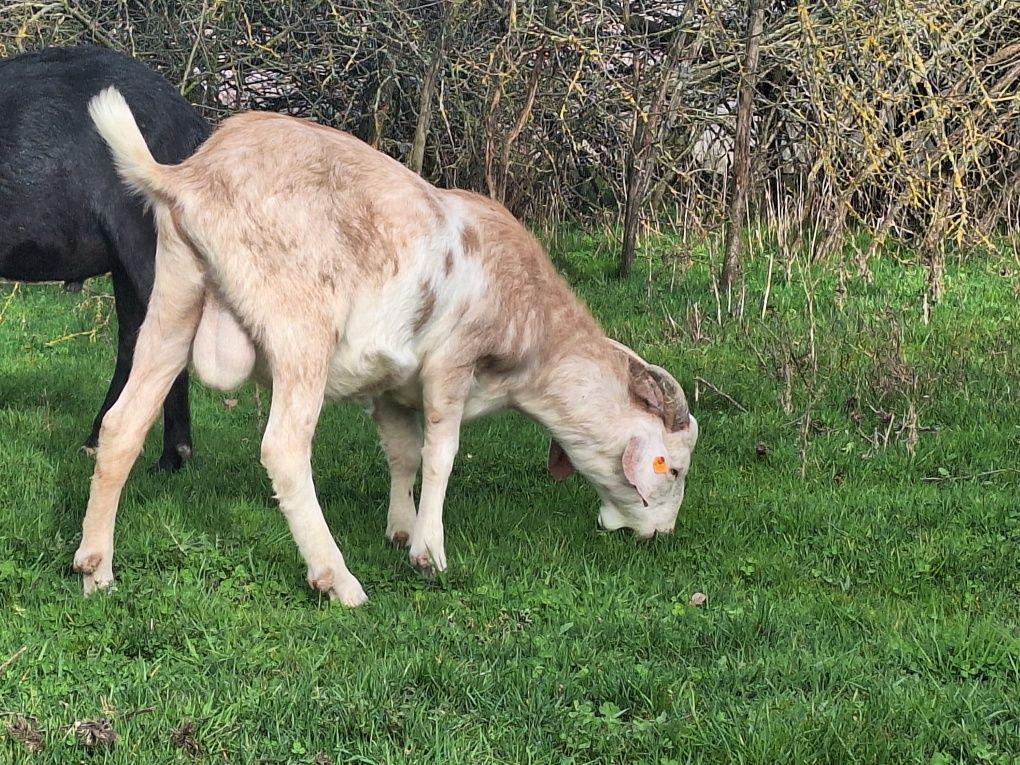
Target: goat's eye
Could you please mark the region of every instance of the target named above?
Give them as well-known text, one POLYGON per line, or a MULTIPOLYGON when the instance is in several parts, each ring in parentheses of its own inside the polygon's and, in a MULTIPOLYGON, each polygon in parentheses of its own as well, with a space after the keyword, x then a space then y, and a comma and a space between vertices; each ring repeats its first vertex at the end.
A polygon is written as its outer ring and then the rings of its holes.
POLYGON ((670 471, 670 473, 674 479, 678 478, 680 474, 678 469, 672 468, 670 471))

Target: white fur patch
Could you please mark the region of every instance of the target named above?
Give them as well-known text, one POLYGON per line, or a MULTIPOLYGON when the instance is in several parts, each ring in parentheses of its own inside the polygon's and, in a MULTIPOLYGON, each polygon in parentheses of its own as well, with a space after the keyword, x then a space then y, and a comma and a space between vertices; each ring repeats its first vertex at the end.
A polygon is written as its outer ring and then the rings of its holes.
POLYGON ((333 399, 371 395, 386 389, 408 405, 419 406, 421 383, 418 375, 426 358, 447 348, 451 338, 457 335, 468 311, 483 306, 490 279, 480 260, 459 252, 459 213, 455 206, 448 210, 450 219, 443 228, 429 236, 423 236, 414 255, 405 259, 401 271, 380 285, 355 292, 344 325, 343 334, 331 359, 326 398, 333 399), (416 331, 415 324, 427 290, 432 292, 432 304, 429 317, 416 331), (449 275, 445 271, 446 252, 452 252, 453 267, 449 275))

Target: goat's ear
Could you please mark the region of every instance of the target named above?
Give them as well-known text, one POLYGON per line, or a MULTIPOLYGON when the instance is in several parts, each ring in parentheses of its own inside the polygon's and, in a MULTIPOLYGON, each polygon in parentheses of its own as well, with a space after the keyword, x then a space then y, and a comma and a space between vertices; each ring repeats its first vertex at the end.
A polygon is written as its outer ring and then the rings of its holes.
POLYGON ((635 399, 653 413, 661 417, 664 415, 665 400, 662 389, 647 366, 631 356, 628 360, 628 386, 631 397, 635 399))
POLYGON ((646 506, 658 487, 670 474, 670 459, 663 442, 656 443, 640 436, 634 436, 629 440, 622 457, 622 465, 625 476, 638 492, 646 506))
POLYGON ((548 459, 548 469, 554 480, 559 481, 566 479, 575 472, 575 470, 568 456, 561 446, 553 439, 550 443, 548 459))

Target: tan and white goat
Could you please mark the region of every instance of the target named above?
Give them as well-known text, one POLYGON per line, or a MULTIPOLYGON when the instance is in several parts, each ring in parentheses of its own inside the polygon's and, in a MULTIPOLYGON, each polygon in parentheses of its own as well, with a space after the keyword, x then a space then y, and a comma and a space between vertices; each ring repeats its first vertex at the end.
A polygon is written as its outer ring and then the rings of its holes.
POLYGON ((549 470, 560 480, 577 468, 592 482, 601 498, 600 524, 609 530, 627 526, 643 537, 673 530, 698 429, 680 386, 671 376, 607 337, 551 264, 538 242, 502 206, 477 194, 437 189, 395 161, 348 134, 286 116, 252 112, 228 118, 190 159, 175 167, 156 164, 126 104, 116 89, 95 96, 89 111, 124 180, 151 204, 159 230, 155 284, 126 389, 105 419, 75 568, 84 574, 86 592, 111 583, 114 521, 120 493, 169 386, 191 356, 198 377, 217 387, 234 388, 256 369, 272 381, 272 406, 260 453, 283 513, 305 561, 311 586, 352 607, 366 598, 326 526, 314 489, 310 460, 313 434, 324 400, 343 398, 370 400, 392 475, 387 534, 397 544, 409 545, 411 562, 421 569, 446 569, 441 511, 463 421, 509 406, 522 411, 552 431, 549 470), (418 511, 413 489, 420 464, 423 474, 418 511))

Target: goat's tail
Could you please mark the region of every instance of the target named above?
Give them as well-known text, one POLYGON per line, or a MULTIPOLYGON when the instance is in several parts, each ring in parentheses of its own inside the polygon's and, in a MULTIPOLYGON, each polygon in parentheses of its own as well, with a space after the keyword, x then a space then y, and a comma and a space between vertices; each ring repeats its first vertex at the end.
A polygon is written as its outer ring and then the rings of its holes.
POLYGON ((129 106, 123 96, 114 86, 105 89, 91 99, 88 105, 89 114, 98 132, 110 148, 116 169, 124 182, 133 190, 141 193, 151 201, 171 202, 175 197, 176 184, 171 179, 175 166, 159 164, 152 155, 138 126, 129 106))

